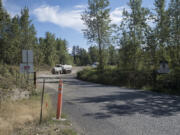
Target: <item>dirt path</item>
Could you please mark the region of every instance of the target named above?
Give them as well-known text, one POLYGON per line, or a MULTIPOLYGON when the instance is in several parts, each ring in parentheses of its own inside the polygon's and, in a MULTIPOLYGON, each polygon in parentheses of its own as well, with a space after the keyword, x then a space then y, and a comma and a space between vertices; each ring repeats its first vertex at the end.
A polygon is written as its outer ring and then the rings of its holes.
POLYGON ((62 78, 64 82, 64 97, 63 110, 68 116, 72 122, 75 127, 78 128, 81 133, 88 135, 153 135, 179 135, 180 129, 180 97, 176 96, 171 96, 149 92, 142 91, 138 90, 127 89, 118 87, 109 86, 85 82, 75 79, 75 71, 73 74, 65 75, 51 75, 41 74, 41 76, 48 77, 52 77, 46 85, 48 88, 48 92, 52 95, 54 102, 53 102, 56 107, 56 96, 58 84, 58 77, 62 78))

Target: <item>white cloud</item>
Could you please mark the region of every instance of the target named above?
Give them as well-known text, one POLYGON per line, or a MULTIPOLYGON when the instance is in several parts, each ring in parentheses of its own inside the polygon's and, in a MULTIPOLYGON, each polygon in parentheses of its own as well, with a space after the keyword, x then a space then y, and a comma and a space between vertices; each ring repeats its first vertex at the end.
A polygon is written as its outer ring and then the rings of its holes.
POLYGON ((69 47, 68 49, 68 53, 70 53, 71 55, 72 51, 72 47, 69 47))
POLYGON ((61 10, 59 6, 53 6, 43 5, 38 8, 34 9, 33 13, 35 14, 39 21, 44 22, 50 22, 62 27, 66 27, 74 29, 78 31, 81 31, 82 28, 84 28, 83 21, 81 19, 82 10, 80 9, 74 9, 69 11, 65 11, 61 10))
POLYGON ((122 21, 122 17, 123 9, 121 8, 117 8, 110 13, 110 17, 112 21, 113 24, 118 24, 122 21))
POLYGON ((83 9, 87 8, 87 5, 75 5, 74 8, 79 9, 83 9))
POLYGON ((123 18, 123 11, 124 9, 128 11, 130 10, 129 7, 125 6, 120 6, 122 7, 118 7, 113 10, 110 14, 111 22, 113 24, 120 24, 123 18))
MULTIPOLYGON (((55 6, 43 5, 33 10, 33 13, 37 18, 40 22, 50 22, 57 25, 61 27, 71 28, 76 30, 80 32, 81 32, 82 29, 85 28, 85 27, 82 20, 81 19, 81 15, 83 12, 86 7, 87 9, 87 5, 78 5, 74 6, 72 10, 62 10, 59 6, 55 6)), ((110 12, 110 17, 111 19, 113 24, 120 24, 121 20, 122 22, 122 17, 123 9, 126 7, 122 6, 124 7, 119 7, 110 12)))

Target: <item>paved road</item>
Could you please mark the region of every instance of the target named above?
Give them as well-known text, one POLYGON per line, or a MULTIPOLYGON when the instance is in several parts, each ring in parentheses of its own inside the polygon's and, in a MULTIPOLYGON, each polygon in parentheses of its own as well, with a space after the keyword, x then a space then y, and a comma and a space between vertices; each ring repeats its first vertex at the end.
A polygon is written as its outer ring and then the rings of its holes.
MULTIPOLYGON (((122 88, 91 83, 80 81, 74 78, 74 74, 70 75, 61 75, 64 82, 64 97, 63 111, 67 114, 69 118, 75 126, 82 134, 89 135, 180 135, 180 97, 176 96, 171 96, 149 92, 142 91, 122 88)), ((44 73, 44 76, 52 77, 47 85, 49 94, 52 94, 54 103, 52 104, 56 105, 56 97, 57 88, 58 76, 46 75, 44 73)))

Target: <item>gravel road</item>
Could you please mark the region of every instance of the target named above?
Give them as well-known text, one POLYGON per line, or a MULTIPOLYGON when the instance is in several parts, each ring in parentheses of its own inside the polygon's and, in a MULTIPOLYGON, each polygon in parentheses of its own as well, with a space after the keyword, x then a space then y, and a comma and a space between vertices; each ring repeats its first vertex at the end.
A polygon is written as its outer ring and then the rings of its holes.
MULTIPOLYGON (((64 84, 63 107, 63 112, 67 114, 69 119, 71 120, 74 126, 81 134, 88 135, 180 135, 180 97, 176 96, 172 96, 156 93, 138 90, 128 89, 119 87, 109 86, 91 83, 82 81, 75 79, 75 74, 80 68, 75 68, 73 74, 64 75, 60 75, 63 80, 64 84)), ((39 78, 44 77, 48 78, 46 81, 46 87, 47 91, 51 94, 53 98, 53 103, 55 107, 56 105, 57 91, 59 75, 55 75, 48 74, 45 72, 39 74, 39 78)))

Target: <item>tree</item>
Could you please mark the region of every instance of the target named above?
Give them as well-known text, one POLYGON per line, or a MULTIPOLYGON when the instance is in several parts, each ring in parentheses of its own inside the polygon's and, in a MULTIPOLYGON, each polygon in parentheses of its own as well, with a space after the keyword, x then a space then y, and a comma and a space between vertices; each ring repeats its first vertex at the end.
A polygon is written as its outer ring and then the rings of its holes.
POLYGON ((91 46, 91 48, 90 46, 88 50, 91 61, 90 65, 91 64, 93 64, 93 63, 98 61, 98 48, 95 46, 91 46))
POLYGON ((147 43, 145 47, 144 48, 144 68, 148 70, 149 71, 157 71, 158 69, 159 62, 160 60, 158 56, 158 44, 156 38, 156 33, 154 29, 149 29, 149 30, 146 34, 146 43, 147 43))
POLYGON ((106 47, 109 43, 109 38, 111 34, 110 19, 110 14, 109 16, 110 9, 108 8, 109 4, 109 1, 107 0, 88 0, 88 9, 86 9, 82 16, 82 19, 87 27, 87 28, 83 30, 84 32, 85 37, 87 38, 89 42, 94 43, 98 46, 99 56, 99 68, 101 71, 104 69, 105 63, 105 59, 104 61, 105 56, 104 51, 106 47))
POLYGON ((73 46, 72 55, 74 59, 74 64, 81 66, 86 65, 91 63, 91 59, 89 53, 83 48, 78 47, 80 46, 73 46))
POLYGON ((118 55, 116 50, 114 46, 112 44, 110 47, 109 45, 108 51, 109 55, 108 64, 113 65, 117 65, 118 55))
POLYGON ((21 31, 19 23, 19 16, 16 16, 12 18, 10 29, 10 34, 9 38, 11 39, 9 42, 8 52, 10 53, 9 56, 9 60, 10 64, 19 64, 21 61, 21 53, 22 55, 21 51, 22 53, 21 46, 21 39, 22 39, 21 35, 21 31))
POLYGON ((0 0, 0 61, 2 61, 6 63, 7 61, 9 64, 9 59, 6 57, 9 57, 9 54, 7 50, 9 45, 9 36, 10 32, 9 34, 10 30, 9 31, 11 23, 11 22, 9 14, 5 11, 7 10, 4 10, 2 3, 2 1, 0 0))
POLYGON ((39 65, 44 64, 48 64, 52 66, 56 63, 68 64, 72 64, 72 57, 68 54, 67 45, 67 41, 59 38, 55 39, 55 35, 48 32, 46 34, 45 38, 39 38, 39 40, 37 40, 36 35, 36 30, 29 17, 29 12, 28 8, 25 8, 21 10, 21 15, 19 16, 17 15, 11 18, 9 14, 3 8, 1 0, 0 1, 0 62, 7 64, 19 64, 22 60, 22 50, 25 49, 30 49, 34 51, 34 60, 35 64, 39 66, 39 65))
POLYGON ((86 50, 82 48, 80 48, 79 55, 80 65, 83 66, 84 66, 91 63, 90 57, 86 50))
POLYGON ((38 41, 38 42, 34 48, 34 58, 35 56, 34 62, 35 64, 39 69, 40 65, 45 64, 45 55, 44 54, 45 50, 44 46, 45 42, 44 44, 44 39, 43 38, 39 38, 38 41))
POLYGON ((76 46, 73 46, 72 53, 74 63, 76 63, 76 46))
POLYGON ((46 36, 44 40, 44 44, 43 48, 44 52, 45 63, 51 66, 55 65, 56 62, 57 64, 58 58, 56 52, 56 44, 55 35, 49 32, 46 32, 46 36))
POLYGON ((57 54, 59 58, 59 63, 64 64, 72 64, 72 60, 71 57, 68 52, 67 46, 68 44, 66 40, 57 39, 56 42, 56 47, 57 45, 56 49, 57 47, 56 51, 57 49, 57 54))
MULTIPOLYGON (((124 49, 125 50, 129 52, 122 52, 129 55, 128 63, 131 63, 128 68, 134 70, 132 71, 136 71, 140 66, 141 59, 141 49, 144 45, 145 47, 145 34, 148 24, 147 26, 147 21, 149 13, 149 10, 145 8, 142 7, 142 0, 130 0, 128 4, 131 10, 131 12, 129 12, 125 10, 123 12, 123 17, 124 15, 123 21, 121 25, 121 29, 123 34, 121 34, 122 36, 122 40, 120 40, 120 49, 122 46, 121 53, 124 49), (126 46, 127 44, 127 48, 126 46)), ((128 62, 124 62, 122 63, 126 63, 128 62)), ((124 60, 126 59, 121 59, 124 60)))
POLYGON ((169 26, 168 21, 169 19, 167 15, 167 11, 165 9, 165 0, 155 0, 155 4, 154 2, 156 12, 156 16, 157 18, 155 19, 156 25, 155 29, 156 39, 158 44, 159 52, 159 56, 161 60, 164 60, 166 56, 166 53, 165 48, 167 47, 168 41, 169 37, 168 39, 169 33, 169 26))
POLYGON ((37 40, 36 37, 36 32, 33 24, 31 24, 31 20, 29 18, 29 10, 28 8, 24 8, 21 12, 20 22, 21 32, 22 41, 21 45, 21 49, 33 49, 34 46, 37 40))
POLYGON ((170 29, 168 46, 168 51, 170 58, 171 64, 173 68, 180 66, 180 39, 179 41, 180 37, 180 1, 178 0, 171 0, 170 3, 168 10, 168 15, 170 19, 169 18, 170 22, 169 20, 170 25, 170 29))
POLYGON ((122 36, 119 42, 120 46, 119 53, 119 58, 118 67, 124 70, 131 70, 132 68, 132 61, 131 63, 132 59, 132 54, 133 56, 132 51, 131 47, 132 48, 130 37, 130 35, 124 31, 122 32, 122 36))

